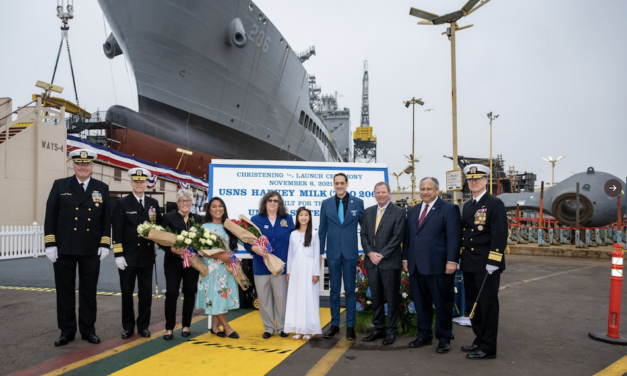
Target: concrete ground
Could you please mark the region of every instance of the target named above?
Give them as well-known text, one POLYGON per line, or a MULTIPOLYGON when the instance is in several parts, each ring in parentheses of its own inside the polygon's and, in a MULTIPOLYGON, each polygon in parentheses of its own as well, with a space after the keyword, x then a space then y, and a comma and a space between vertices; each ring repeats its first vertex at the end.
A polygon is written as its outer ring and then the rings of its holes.
MULTIPOLYGON (((395 375, 438 374, 488 375, 505 374, 540 375, 592 375, 604 369, 627 354, 627 348, 593 341, 588 336, 589 332, 607 329, 610 282, 610 260, 506 255, 507 269, 501 279, 500 303, 501 307, 498 356, 496 360, 476 361, 467 360, 458 348, 473 341, 471 328, 455 326, 451 353, 442 355, 437 354, 435 345, 419 349, 408 349, 407 344, 415 338, 398 338, 393 346, 382 346, 380 341, 367 344, 361 341, 365 334, 359 334, 356 342, 331 365, 328 374, 347 376, 383 374, 395 375)), ((0 289, 0 310, 5 327, 0 336, 0 374, 6 374, 33 366, 44 361, 91 345, 79 338, 65 347, 56 348, 52 345, 59 333, 56 326, 55 293, 47 292, 0 289)), ((54 287, 50 262, 46 258, 0 261, 0 286, 54 287)), ((318 335, 305 345, 271 371, 269 375, 304 375, 311 370, 318 370, 321 361, 341 338, 326 340, 318 335)), ((96 326, 97 333, 103 341, 118 337, 121 333, 120 312, 120 298, 115 296, 98 296, 98 319, 96 326)), ((117 271, 110 255, 102 264, 98 291, 119 292, 117 271)), ((153 299, 152 323, 163 322, 163 299, 153 299)), ((158 269, 160 283, 164 283, 163 272, 158 269)))

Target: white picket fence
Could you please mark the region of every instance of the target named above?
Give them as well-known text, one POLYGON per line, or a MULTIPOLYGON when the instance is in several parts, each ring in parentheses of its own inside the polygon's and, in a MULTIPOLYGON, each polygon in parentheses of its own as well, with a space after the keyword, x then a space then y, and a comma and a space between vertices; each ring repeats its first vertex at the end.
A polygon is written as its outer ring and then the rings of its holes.
POLYGON ((31 226, 4 226, 0 227, 0 260, 12 259, 30 257, 45 256, 44 231, 43 226, 35 224, 31 226))

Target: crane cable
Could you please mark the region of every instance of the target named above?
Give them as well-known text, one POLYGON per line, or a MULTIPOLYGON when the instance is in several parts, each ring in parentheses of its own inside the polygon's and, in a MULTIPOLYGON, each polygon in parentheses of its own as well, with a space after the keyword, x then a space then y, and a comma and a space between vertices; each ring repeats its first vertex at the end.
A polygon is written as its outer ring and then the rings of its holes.
POLYGON ((73 84, 74 90, 75 92, 76 104, 80 107, 76 85, 75 76, 74 74, 68 37, 66 32, 69 30, 69 26, 62 26, 61 28, 62 32, 62 36, 56 60, 52 78, 51 83, 53 85, 56 73, 64 39, 65 39, 67 48, 70 66, 73 84))

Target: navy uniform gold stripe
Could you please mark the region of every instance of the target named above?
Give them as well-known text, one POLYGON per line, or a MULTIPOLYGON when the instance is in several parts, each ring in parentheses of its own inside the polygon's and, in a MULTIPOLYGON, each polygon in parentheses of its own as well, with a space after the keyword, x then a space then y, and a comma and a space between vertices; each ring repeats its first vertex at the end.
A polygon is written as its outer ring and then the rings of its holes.
POLYGON ((497 248, 495 253, 495 251, 490 251, 488 259, 497 262, 501 262, 503 257, 503 254, 498 252, 498 250, 497 248))

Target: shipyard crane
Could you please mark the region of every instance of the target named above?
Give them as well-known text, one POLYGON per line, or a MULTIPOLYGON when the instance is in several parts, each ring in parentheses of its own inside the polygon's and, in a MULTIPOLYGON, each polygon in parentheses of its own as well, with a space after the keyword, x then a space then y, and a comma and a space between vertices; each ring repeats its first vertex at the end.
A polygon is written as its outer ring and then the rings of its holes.
POLYGON ((376 138, 373 134, 373 130, 369 121, 369 83, 368 64, 366 59, 364 62, 364 72, 362 82, 362 95, 361 118, 360 124, 353 135, 354 147, 353 162, 363 162, 365 163, 376 162, 376 138))

